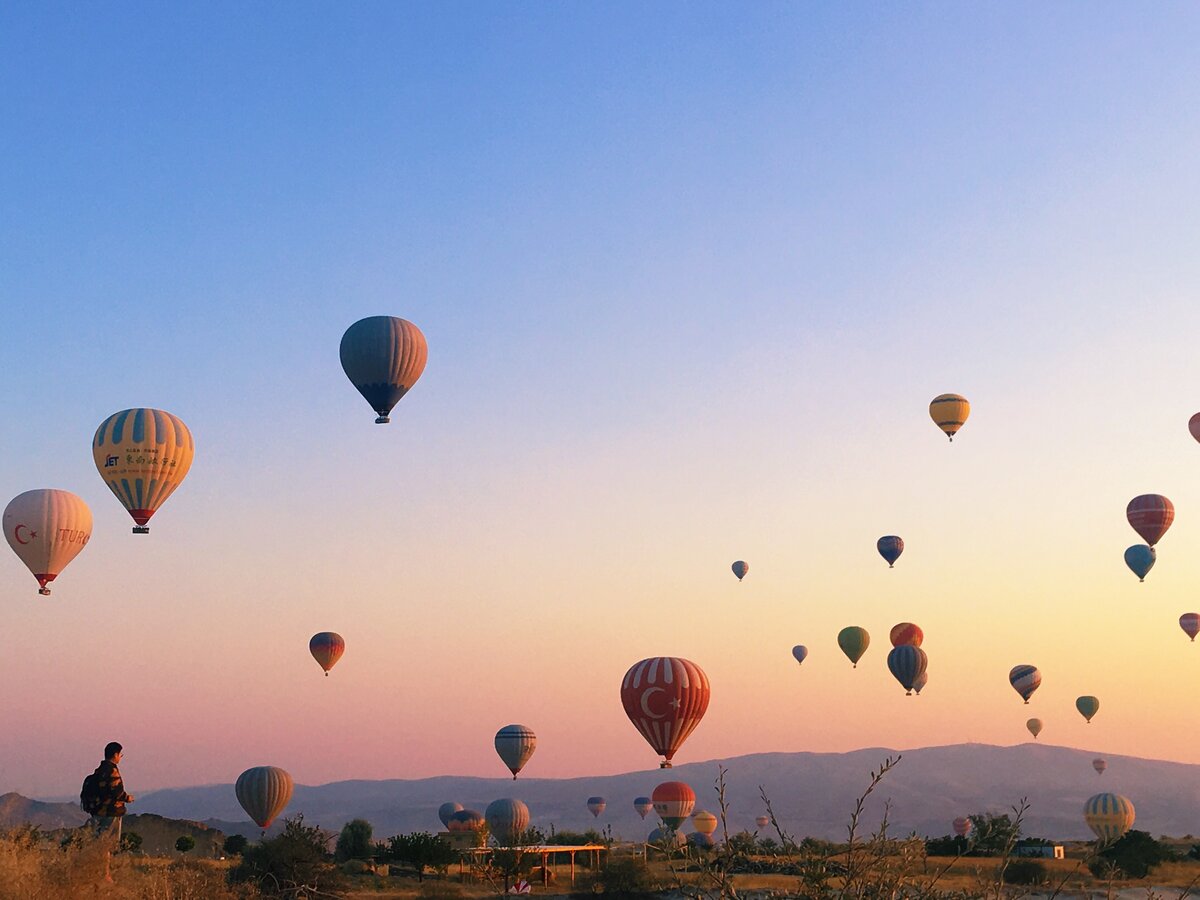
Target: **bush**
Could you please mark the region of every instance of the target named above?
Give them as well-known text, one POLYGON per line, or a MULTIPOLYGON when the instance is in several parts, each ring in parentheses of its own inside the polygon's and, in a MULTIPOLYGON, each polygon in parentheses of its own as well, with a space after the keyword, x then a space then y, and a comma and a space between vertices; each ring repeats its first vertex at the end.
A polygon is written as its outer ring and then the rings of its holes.
POLYGON ((597 870, 582 880, 582 885, 585 891, 590 887, 590 893, 614 896, 642 896, 654 893, 661 887, 643 860, 638 857, 623 857, 609 860, 597 870))
POLYGON ((195 848, 195 839, 188 835, 184 835, 179 837, 175 843, 176 850, 185 854, 195 848))
POLYGON ((248 845, 248 839, 243 835, 235 834, 227 837, 222 846, 223 852, 228 856, 238 856, 244 853, 248 845))
POLYGON ((1100 853, 1098 857, 1089 863, 1089 868, 1095 876, 1106 878, 1111 876, 1137 879, 1145 878, 1158 865, 1173 858, 1173 854, 1145 831, 1132 830, 1100 853))
POLYGON ((143 839, 141 835, 135 832, 129 831, 123 831, 120 843, 120 852, 136 853, 140 852, 143 843, 143 839))
POLYGON ((344 826, 337 840, 334 856, 336 862, 345 862, 352 859, 362 860, 372 858, 374 847, 372 841, 373 828, 370 823, 362 819, 354 819, 344 826))
POLYGON ((447 842, 427 832, 417 832, 406 835, 397 835, 389 838, 386 855, 387 859, 412 868, 418 876, 418 881, 423 881, 424 872, 429 867, 443 874, 448 867, 459 859, 459 853, 447 842))
POLYGON ((1048 880, 1047 868, 1045 864, 1039 860, 1033 859, 1011 859, 1003 872, 1004 883, 1016 885, 1038 885, 1043 884, 1048 880))
POLYGON ((286 819, 282 835, 248 846, 238 866, 230 871, 230 880, 235 883, 251 883, 256 885, 264 895, 281 897, 290 900, 312 896, 314 892, 334 893, 341 887, 341 880, 332 863, 327 848, 329 835, 318 827, 305 825, 302 814, 286 819))

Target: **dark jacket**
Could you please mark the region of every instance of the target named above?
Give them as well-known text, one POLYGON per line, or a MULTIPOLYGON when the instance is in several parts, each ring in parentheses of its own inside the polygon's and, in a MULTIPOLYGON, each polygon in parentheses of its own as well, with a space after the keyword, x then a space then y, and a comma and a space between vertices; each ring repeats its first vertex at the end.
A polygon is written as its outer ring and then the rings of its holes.
POLYGON ((103 760, 95 771, 99 795, 101 799, 101 803, 95 815, 107 817, 117 817, 126 815, 126 801, 130 798, 124 789, 122 777, 116 764, 108 760, 103 760))

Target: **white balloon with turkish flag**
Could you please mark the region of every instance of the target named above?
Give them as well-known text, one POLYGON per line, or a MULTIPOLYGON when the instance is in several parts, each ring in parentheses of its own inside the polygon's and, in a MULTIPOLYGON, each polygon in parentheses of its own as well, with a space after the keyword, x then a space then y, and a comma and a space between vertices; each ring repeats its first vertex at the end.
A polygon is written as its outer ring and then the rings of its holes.
POLYGON ((25 492, 11 500, 3 513, 3 530, 10 546, 39 582, 39 594, 47 595, 51 593, 49 585, 87 544, 91 537, 93 522, 90 509, 80 497, 68 491, 55 489, 39 489, 25 492))

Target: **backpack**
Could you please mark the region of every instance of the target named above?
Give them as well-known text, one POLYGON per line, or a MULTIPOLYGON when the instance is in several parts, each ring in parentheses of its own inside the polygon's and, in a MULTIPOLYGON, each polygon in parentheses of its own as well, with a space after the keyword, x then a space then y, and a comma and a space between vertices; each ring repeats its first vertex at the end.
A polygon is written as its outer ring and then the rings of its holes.
POLYGON ((96 771, 85 777, 80 794, 80 805, 83 811, 95 815, 103 805, 103 799, 100 792, 99 780, 96 771))

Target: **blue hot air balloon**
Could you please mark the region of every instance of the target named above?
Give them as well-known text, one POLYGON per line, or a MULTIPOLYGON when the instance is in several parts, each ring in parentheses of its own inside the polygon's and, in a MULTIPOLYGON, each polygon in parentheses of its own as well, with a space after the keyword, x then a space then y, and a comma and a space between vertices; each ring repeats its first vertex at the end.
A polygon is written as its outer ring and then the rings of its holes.
POLYGON ((1124 554, 1124 558, 1128 567, 1139 577, 1139 581, 1144 581, 1145 577, 1154 566, 1156 559, 1156 552, 1154 548, 1143 544, 1138 544, 1127 548, 1124 554))
POLYGON ((738 560, 733 563, 731 567, 733 572, 740 582, 748 572, 749 568, 748 564, 742 560, 738 560))
POLYGON ((927 668, 928 660, 926 653, 922 648, 909 644, 903 644, 892 649, 887 658, 888 667, 893 675, 905 689, 907 694, 911 695, 914 687, 914 683, 927 668))
POLYGON ((798 663, 803 663, 807 657, 808 653, 807 647, 803 645, 797 645, 793 647, 792 654, 798 663))
POLYGON ((893 567, 895 563, 902 553, 904 549, 904 541, 898 536, 890 535, 879 538, 877 542, 877 549, 879 553, 889 564, 889 568, 893 567))
POLYGON ((406 320, 389 316, 373 316, 354 322, 343 335, 340 346, 341 363, 348 378, 377 414, 376 424, 389 423, 389 412, 412 387, 422 374, 427 361, 427 343, 418 326, 406 320))

